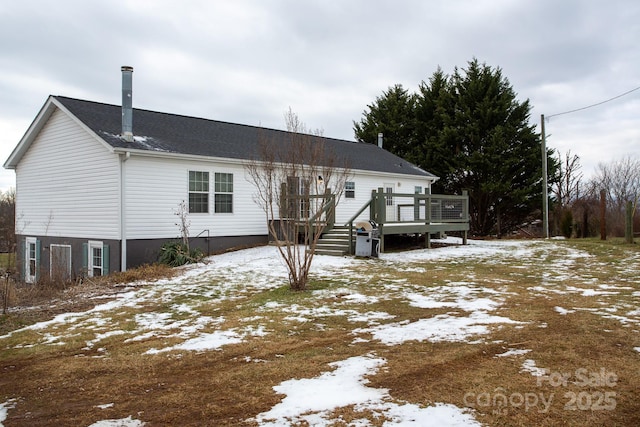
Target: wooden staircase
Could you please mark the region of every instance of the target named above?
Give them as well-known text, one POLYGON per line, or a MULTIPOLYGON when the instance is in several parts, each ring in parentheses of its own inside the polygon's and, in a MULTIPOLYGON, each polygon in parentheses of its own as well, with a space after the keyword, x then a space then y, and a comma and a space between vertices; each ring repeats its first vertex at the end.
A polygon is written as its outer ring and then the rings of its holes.
POLYGON ((315 254, 320 255, 325 255, 342 256, 349 253, 349 226, 339 226, 335 225, 332 229, 322 235, 318 241, 315 250, 315 254))

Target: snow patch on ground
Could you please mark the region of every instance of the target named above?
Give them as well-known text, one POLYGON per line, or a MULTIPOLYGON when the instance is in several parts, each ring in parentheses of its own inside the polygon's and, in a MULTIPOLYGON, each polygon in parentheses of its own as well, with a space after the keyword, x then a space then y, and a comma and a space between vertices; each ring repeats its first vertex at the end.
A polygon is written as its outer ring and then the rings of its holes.
POLYGON ((553 308, 555 311, 562 315, 566 315, 571 313, 575 313, 576 310, 571 310, 562 308, 562 307, 557 306, 553 308))
POLYGON ((356 329, 352 332, 357 335, 362 334, 372 334, 373 338, 389 346, 398 345, 408 341, 426 341, 435 342, 450 341, 457 342, 466 341, 475 336, 488 334, 490 331, 487 325, 496 324, 522 324, 505 317, 490 315, 481 311, 476 311, 467 316, 454 316, 447 314, 440 315, 411 322, 406 321, 365 328, 356 329))
POLYGON ((527 349, 509 349, 509 350, 503 353, 497 354, 493 357, 507 357, 523 355, 528 353, 532 351, 533 350, 527 349))
POLYGON ((108 403, 110 404, 105 404, 95 405, 94 407, 101 409, 106 409, 114 407, 114 403, 108 403))
MULTIPOLYGON (((285 395, 281 402, 268 411, 258 415, 255 419, 262 427, 284 427, 305 422, 314 426, 329 425, 336 420, 330 418, 331 412, 337 409, 353 405, 356 412, 370 411, 377 417, 384 417, 395 425, 410 426, 436 425, 441 426, 481 426, 467 411, 450 404, 438 404, 425 408, 412 404, 398 404, 392 401, 387 389, 377 389, 366 386, 369 381, 364 376, 375 374, 379 367, 385 364, 386 360, 371 355, 354 357, 330 364, 335 370, 323 373, 316 378, 287 380, 272 388, 278 393, 285 395)), ((366 419, 362 419, 362 426, 370 425, 366 419)))
POLYGON ((111 419, 99 421, 87 427, 141 427, 145 425, 145 423, 139 420, 134 419, 130 416, 122 419, 111 419))
POLYGON ((537 367, 535 361, 531 359, 528 359, 523 362, 522 367, 520 372, 527 372, 531 374, 533 376, 539 377, 547 375, 546 374, 546 369, 537 367))
POLYGON ((9 399, 9 400, 5 402, 0 404, 0 427, 3 427, 3 423, 6 419, 8 414, 8 410, 14 408, 16 403, 16 399, 9 399))

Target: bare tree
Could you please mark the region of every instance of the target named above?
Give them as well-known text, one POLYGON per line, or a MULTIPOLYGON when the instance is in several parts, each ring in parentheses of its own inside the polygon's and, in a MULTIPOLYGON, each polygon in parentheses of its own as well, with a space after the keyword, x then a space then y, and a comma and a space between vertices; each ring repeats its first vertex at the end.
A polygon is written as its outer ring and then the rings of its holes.
POLYGON ((11 253, 15 252, 16 244, 16 236, 15 223, 16 219, 15 210, 15 189, 10 189, 4 193, 0 192, 0 251, 11 253))
POLYGON ((576 209, 580 204, 576 203, 580 198, 580 187, 582 177, 580 159, 579 155, 573 155, 570 150, 564 154, 564 160, 558 151, 558 169, 556 177, 553 181, 552 194, 556 202, 553 211, 553 222, 556 233, 560 232, 564 236, 569 237, 578 232, 574 219, 576 209))
POLYGON ((559 178, 553 189, 556 199, 561 207, 570 207, 580 196, 580 186, 583 175, 581 171, 580 157, 577 155, 572 155, 570 149, 565 155, 564 161, 558 152, 559 160, 559 178))
POLYGON ((188 207, 184 199, 179 204, 177 210, 173 213, 180 219, 175 224, 179 229, 182 242, 188 254, 190 252, 189 241, 189 236, 190 220, 188 214, 188 207))
POLYGON ((610 218, 607 223, 612 224, 614 234, 621 235, 624 225, 624 218, 625 206, 628 201, 632 201, 634 214, 637 209, 640 198, 640 159, 629 156, 617 160, 599 164, 596 173, 591 184, 591 188, 598 191, 605 190, 610 218))
POLYGON ((284 116, 288 133, 272 132, 261 132, 259 136, 258 151, 252 160, 246 163, 245 168, 249 178, 256 188, 254 201, 265 211, 270 237, 275 243, 288 269, 290 287, 294 290, 304 290, 307 285, 309 272, 317 243, 325 228, 332 225, 336 206, 351 175, 348 165, 337 156, 329 147, 320 130, 309 131, 290 107, 284 116))

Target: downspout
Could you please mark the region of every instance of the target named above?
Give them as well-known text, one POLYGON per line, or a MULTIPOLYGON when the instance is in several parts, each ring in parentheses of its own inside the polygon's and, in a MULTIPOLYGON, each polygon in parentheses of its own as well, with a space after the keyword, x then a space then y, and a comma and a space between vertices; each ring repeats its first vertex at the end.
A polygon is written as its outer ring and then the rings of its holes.
POLYGON ((120 162, 120 230, 121 252, 121 271, 123 272, 127 271, 127 246, 126 223, 126 184, 125 186, 126 178, 126 172, 125 163, 130 157, 131 153, 128 151, 119 156, 121 161, 120 162))

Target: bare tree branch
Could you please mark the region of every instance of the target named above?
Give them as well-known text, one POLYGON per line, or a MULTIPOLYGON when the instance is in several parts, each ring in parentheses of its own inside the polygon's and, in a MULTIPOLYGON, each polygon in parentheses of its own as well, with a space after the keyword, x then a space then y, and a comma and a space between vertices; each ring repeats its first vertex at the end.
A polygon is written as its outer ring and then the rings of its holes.
POLYGON ((288 269, 290 287, 295 290, 305 290, 308 280, 308 276, 318 240, 327 227, 331 227, 337 204, 351 175, 348 165, 329 149, 321 130, 309 131, 296 114, 289 108, 285 115, 285 122, 288 132, 276 138, 272 132, 262 132, 259 136, 259 149, 254 158, 245 164, 245 169, 249 179, 257 188, 253 199, 265 212, 270 237, 276 245, 288 269))

